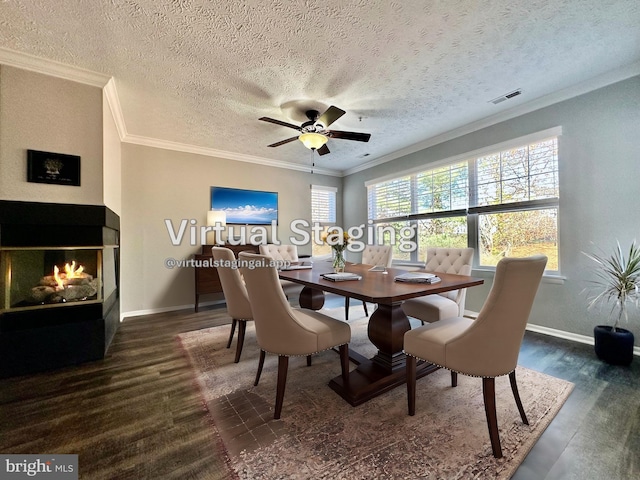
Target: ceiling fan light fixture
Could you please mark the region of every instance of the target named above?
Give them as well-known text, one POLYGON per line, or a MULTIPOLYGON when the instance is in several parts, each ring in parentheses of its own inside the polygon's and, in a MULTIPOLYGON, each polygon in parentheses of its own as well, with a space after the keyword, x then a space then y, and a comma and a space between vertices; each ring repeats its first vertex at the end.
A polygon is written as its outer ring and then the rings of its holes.
POLYGON ((320 148, 327 143, 328 137, 319 133, 315 133, 311 132, 312 133, 305 133, 301 134, 298 138, 306 147, 312 150, 316 150, 320 148))

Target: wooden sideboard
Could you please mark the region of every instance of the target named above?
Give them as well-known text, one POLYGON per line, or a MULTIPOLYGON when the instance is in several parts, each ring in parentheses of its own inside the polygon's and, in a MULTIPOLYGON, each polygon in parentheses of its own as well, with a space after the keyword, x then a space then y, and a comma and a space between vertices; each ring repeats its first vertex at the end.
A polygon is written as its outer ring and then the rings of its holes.
MULTIPOLYGON (((198 312, 200 295, 215 293, 220 293, 223 291, 216 267, 201 267, 195 266, 195 312, 198 312)), ((194 257, 198 264, 202 264, 206 259, 210 265, 213 260, 211 251, 212 245, 203 245, 200 254, 196 254, 194 257)), ((259 253, 259 246, 255 245, 227 245, 223 246, 232 250, 237 259, 239 253, 243 251, 250 251, 255 253, 259 253)))

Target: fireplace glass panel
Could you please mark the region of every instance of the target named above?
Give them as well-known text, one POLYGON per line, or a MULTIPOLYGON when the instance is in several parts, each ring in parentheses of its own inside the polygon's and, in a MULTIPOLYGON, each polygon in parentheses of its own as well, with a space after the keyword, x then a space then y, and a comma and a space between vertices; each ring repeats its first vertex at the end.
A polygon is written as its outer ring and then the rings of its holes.
MULTIPOLYGON (((103 248, 10 248, 0 250, 0 267, 4 277, 5 285, 0 296, 0 306, 3 311, 21 310, 34 308, 55 307, 91 302, 100 302, 103 298, 103 248)), ((108 248, 108 259, 110 272, 108 284, 110 293, 116 289, 115 280, 115 256, 113 248, 108 248)))

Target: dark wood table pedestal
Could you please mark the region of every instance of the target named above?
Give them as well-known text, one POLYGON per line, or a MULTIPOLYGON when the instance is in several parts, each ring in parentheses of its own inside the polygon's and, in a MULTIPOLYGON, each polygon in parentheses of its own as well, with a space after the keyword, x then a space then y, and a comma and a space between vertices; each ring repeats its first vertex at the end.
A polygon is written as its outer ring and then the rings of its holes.
MULTIPOLYGON (((339 375, 330 381, 329 386, 353 406, 359 405, 381 394, 406 383, 406 357, 403 351, 404 334, 411 329, 409 320, 402 308, 403 301, 410 298, 473 286, 483 283, 482 279, 449 274, 439 274, 443 280, 439 283, 431 285, 421 284, 399 284, 393 281, 395 274, 403 272, 399 270, 389 269, 389 275, 383 275, 368 271, 369 266, 349 265, 349 270, 361 275, 363 280, 352 282, 329 282, 321 278, 322 270, 298 270, 294 272, 281 272, 279 277, 305 285, 299 299, 300 307, 318 310, 324 305, 324 295, 325 291, 377 304, 377 309, 370 315, 368 327, 368 338, 378 348, 378 352, 371 358, 367 358, 350 348, 350 360, 358 366, 350 372, 347 383, 339 375)), ((417 362, 417 377, 420 378, 438 370, 437 366, 424 362, 417 362)))
MULTIPOLYGON (((357 365, 357 369, 350 371, 349 380, 346 385, 340 375, 330 381, 329 386, 344 399, 353 406, 359 405, 375 397, 396 387, 406 383, 406 357, 403 351, 403 343, 404 333, 411 329, 410 323, 401 306, 401 302, 390 305, 379 304, 376 310, 372 313, 369 321, 368 332, 369 339, 378 349, 378 354, 369 359, 350 348, 350 360, 357 365)), ((324 292, 305 286, 302 291, 299 300, 301 307, 316 310, 321 309, 324 304, 324 292)), ((439 367, 424 363, 417 366, 417 374, 419 378, 436 371, 439 367)))
MULTIPOLYGON (((369 359, 355 352, 351 352, 352 361, 359 366, 349 373, 348 382, 344 382, 342 376, 338 376, 330 381, 329 386, 349 403, 353 406, 359 405, 381 394, 406 383, 406 357, 403 351, 403 341, 405 332, 411 329, 410 323, 399 302, 391 305, 379 304, 376 310, 372 314, 369 321, 368 334, 370 340, 378 349, 378 353, 369 359)), ((417 366, 417 377, 423 377, 439 368, 432 365, 423 363, 417 366)))
POLYGON ((301 290, 299 297, 299 305, 303 308, 314 310, 320 310, 324 306, 325 298, 324 292, 320 290, 306 286, 301 290))

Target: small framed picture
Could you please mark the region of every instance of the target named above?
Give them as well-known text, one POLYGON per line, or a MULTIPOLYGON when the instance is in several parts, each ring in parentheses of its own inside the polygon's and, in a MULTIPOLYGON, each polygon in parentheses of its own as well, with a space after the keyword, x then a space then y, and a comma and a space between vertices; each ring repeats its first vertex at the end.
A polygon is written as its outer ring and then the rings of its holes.
POLYGON ((80 186, 80 156, 46 152, 32 150, 28 150, 27 161, 27 178, 28 182, 76 186, 80 186))

